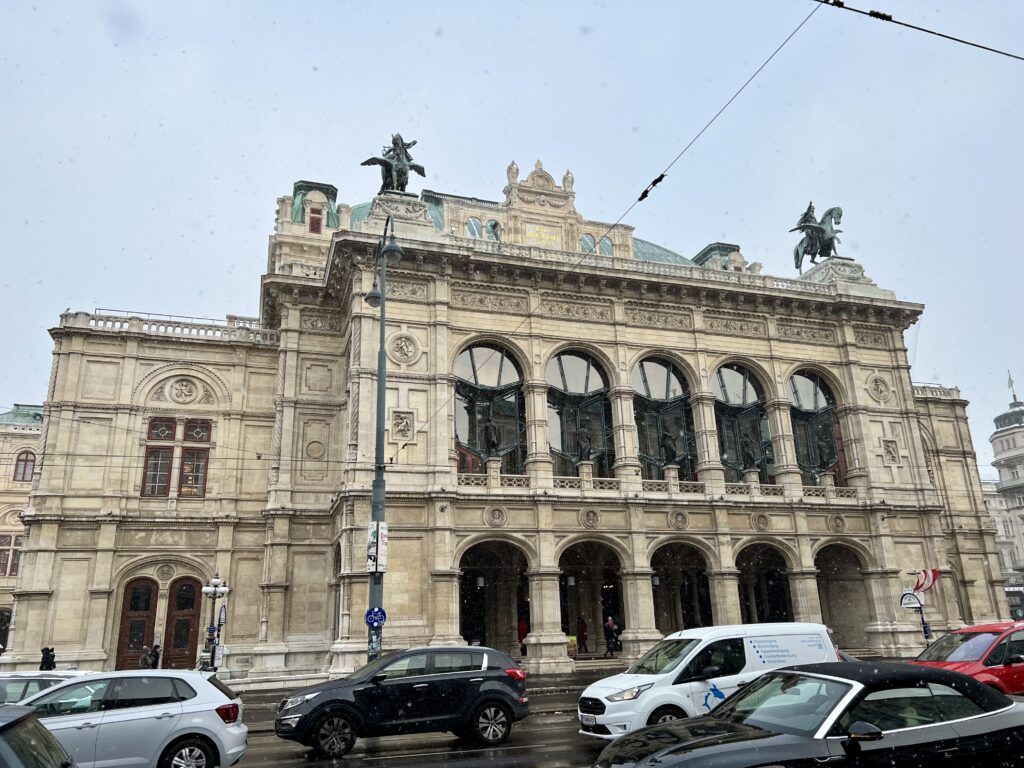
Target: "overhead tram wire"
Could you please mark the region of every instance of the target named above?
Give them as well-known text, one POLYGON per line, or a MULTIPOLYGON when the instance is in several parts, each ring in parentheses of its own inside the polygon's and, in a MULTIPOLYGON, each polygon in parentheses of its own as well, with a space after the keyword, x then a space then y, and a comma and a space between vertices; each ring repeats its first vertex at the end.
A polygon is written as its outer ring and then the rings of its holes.
MULTIPOLYGON (((789 34, 701 129, 648 185, 617 219, 602 234, 597 241, 606 236, 628 216, 637 205, 646 200, 654 190, 666 177, 669 171, 726 110, 747 87, 765 68, 811 18, 820 9, 820 5, 814 7, 811 11, 789 34)), ((417 434, 423 432, 449 404, 453 398, 454 394, 448 397, 427 420, 416 430, 417 434)), ((536 307, 528 312, 523 319, 508 335, 511 336, 518 332, 538 311, 547 302, 542 296, 536 307)), ((566 275, 572 275, 595 251, 591 251, 582 256, 572 264, 566 275)), ((389 459, 387 464, 391 464, 401 451, 413 441, 409 440, 399 445, 389 459)), ((497 353, 493 351, 484 360, 484 365, 497 353)))
POLYGON ((923 27, 894 19, 891 14, 874 10, 867 11, 849 6, 842 0, 813 0, 821 5, 826 5, 908 28, 962 44, 1018 60, 1024 61, 1024 56, 1019 55, 973 42, 960 38, 923 27))

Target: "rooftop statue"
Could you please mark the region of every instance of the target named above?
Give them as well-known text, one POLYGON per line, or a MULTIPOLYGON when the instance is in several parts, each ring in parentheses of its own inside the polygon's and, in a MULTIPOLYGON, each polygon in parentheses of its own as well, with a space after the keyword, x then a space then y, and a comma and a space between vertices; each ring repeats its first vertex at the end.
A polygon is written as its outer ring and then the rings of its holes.
POLYGON ((412 162, 412 157, 408 150, 418 142, 414 141, 408 142, 404 141, 400 134, 393 134, 390 147, 383 147, 381 157, 372 157, 360 164, 364 166, 377 165, 381 166, 382 184, 379 194, 392 191, 405 193, 408 182, 410 169, 425 177, 425 171, 422 165, 412 162))
POLYGON ((803 232, 803 237, 794 250, 794 264, 802 274, 803 256, 810 256, 810 264, 816 264, 816 258, 827 259, 837 255, 836 244, 840 241, 838 234, 843 231, 834 227, 842 221, 842 210, 839 206, 826 210, 820 221, 815 220, 814 202, 810 202, 806 211, 801 216, 796 227, 789 232, 799 231, 803 232))

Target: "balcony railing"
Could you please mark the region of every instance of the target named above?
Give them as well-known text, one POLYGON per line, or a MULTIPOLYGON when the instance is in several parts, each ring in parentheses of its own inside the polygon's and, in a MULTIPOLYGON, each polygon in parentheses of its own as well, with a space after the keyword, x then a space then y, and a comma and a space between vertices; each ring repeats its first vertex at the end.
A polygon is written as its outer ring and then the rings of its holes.
POLYGON ((116 310, 103 310, 95 313, 77 312, 64 313, 61 317, 61 327, 125 333, 133 333, 179 339, 206 340, 251 343, 263 345, 276 345, 279 340, 279 331, 259 327, 259 319, 230 316, 225 320, 194 318, 182 318, 166 315, 147 315, 142 313, 134 314, 116 310))

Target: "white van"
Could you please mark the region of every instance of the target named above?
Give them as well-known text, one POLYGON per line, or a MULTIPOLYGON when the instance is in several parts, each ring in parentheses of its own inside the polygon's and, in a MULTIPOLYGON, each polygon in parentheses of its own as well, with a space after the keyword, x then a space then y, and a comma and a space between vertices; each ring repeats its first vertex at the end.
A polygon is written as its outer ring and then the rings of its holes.
POLYGON ((840 659, 825 626, 811 623, 766 623, 742 625, 729 625, 683 630, 667 636, 624 673, 603 679, 587 688, 580 699, 578 709, 580 733, 610 740, 655 723, 706 714, 729 695, 767 671, 792 665, 834 661, 840 659))

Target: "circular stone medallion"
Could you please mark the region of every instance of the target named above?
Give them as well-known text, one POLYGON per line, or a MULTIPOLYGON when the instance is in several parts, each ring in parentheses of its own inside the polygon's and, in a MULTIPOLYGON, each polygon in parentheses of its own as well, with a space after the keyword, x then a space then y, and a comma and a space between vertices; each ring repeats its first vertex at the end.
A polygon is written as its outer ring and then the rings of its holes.
POLYGON ((768 515, 762 512, 752 514, 751 519, 751 525, 753 529, 761 532, 768 531, 771 526, 771 521, 768 515))
POLYGON ((508 515, 507 511, 499 507, 492 507, 485 510, 484 515, 485 523, 491 527, 499 528, 507 526, 508 520, 508 515))
POLYGON ((192 379, 186 378, 179 378, 172 382, 169 388, 170 397, 174 401, 181 404, 187 404, 193 402, 196 398, 198 394, 198 388, 196 384, 192 379))
POLYGON ((867 387, 869 395, 878 402, 882 403, 888 401, 892 394, 891 388, 887 380, 881 376, 876 374, 868 378, 867 387))
POLYGON ((326 452, 326 447, 321 441, 312 441, 306 445, 305 451, 306 456, 314 460, 318 460, 323 458, 326 452))
POLYGON ((669 526, 677 530, 686 530, 689 525, 689 519, 687 513, 683 511, 677 511, 668 513, 668 520, 669 526))
POLYGON ((166 581, 171 579, 175 574, 175 567, 169 564, 163 564, 157 568, 156 573, 159 579, 166 581))
POLYGON ((585 509, 580 512, 580 524, 584 527, 590 529, 596 529, 600 523, 600 514, 597 510, 591 509, 585 509))
POLYGON ((404 332, 394 335, 387 343, 387 352, 388 356, 393 362, 401 364, 408 364, 416 361, 420 356, 420 345, 417 339, 411 334, 404 332))
POLYGON ((846 518, 841 514, 834 514, 829 516, 828 523, 830 529, 836 533, 845 533, 848 527, 846 518))

